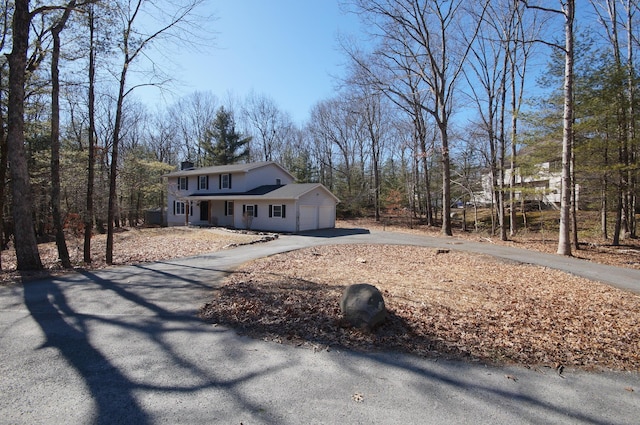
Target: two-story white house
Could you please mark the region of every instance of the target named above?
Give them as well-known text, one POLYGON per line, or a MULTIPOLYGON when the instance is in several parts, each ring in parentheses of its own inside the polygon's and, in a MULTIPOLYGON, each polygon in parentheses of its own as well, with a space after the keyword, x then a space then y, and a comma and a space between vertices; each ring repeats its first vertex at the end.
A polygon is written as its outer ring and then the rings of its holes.
POLYGON ((275 162, 257 162, 252 163, 194 168, 188 163, 183 163, 181 170, 167 174, 168 194, 167 222, 168 226, 189 225, 214 226, 280 232, 296 232, 335 227, 336 206, 339 201, 326 187, 318 183, 298 184, 288 171, 275 162))
MULTIPOLYGON (((515 172, 515 199, 520 200, 531 200, 540 201, 547 205, 560 205, 561 197, 562 176, 560 165, 556 162, 543 162, 528 170, 524 176, 520 167, 516 167, 515 172)), ((474 193, 475 202, 486 205, 490 204, 493 197, 493 191, 494 185, 491 173, 487 173, 482 176, 483 191, 474 193)), ((506 168, 504 174, 504 183, 505 189, 509 187, 512 172, 512 168, 506 168)), ((579 197, 579 186, 576 184, 576 201, 579 197)))

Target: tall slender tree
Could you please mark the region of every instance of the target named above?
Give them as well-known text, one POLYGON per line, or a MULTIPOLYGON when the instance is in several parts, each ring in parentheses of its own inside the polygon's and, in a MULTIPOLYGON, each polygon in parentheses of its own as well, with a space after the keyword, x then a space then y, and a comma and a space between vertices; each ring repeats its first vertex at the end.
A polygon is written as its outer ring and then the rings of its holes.
POLYGON ((541 42, 561 50, 564 56, 564 76, 563 91, 564 95, 563 116, 562 120, 563 124, 562 156, 560 220, 557 254, 572 256, 570 232, 571 228, 571 212, 573 187, 572 174, 572 165, 574 134, 573 130, 574 112, 574 35, 575 13, 575 0, 562 0, 560 3, 561 9, 554 9, 532 3, 526 0, 521 0, 527 8, 550 13, 563 17, 564 23, 564 33, 565 39, 564 46, 545 41, 541 42))
POLYGON ((67 4, 60 17, 54 24, 51 29, 51 34, 53 39, 53 43, 51 63, 51 123, 51 198, 52 216, 59 258, 64 268, 71 268, 71 263, 64 233, 64 225, 61 211, 60 198, 60 107, 59 102, 60 90, 59 66, 61 47, 60 34, 64 28, 69 18, 74 7, 76 7, 76 0, 72 0, 67 4))
MULTIPOLYGON (((114 225, 117 213, 117 181, 120 141, 123 118, 125 97, 138 86, 128 87, 127 78, 131 66, 153 42, 167 35, 173 30, 179 28, 202 2, 202 0, 191 0, 179 5, 171 4, 166 6, 175 6, 174 10, 165 10, 150 0, 137 0, 135 1, 119 1, 117 5, 123 23, 122 32, 122 38, 119 42, 122 55, 122 63, 119 74, 118 83, 118 93, 116 99, 116 107, 112 137, 107 226, 106 259, 107 264, 113 264, 114 225), (152 7, 158 12, 162 11, 168 19, 160 27, 145 34, 135 28, 143 18, 143 10, 146 6, 152 7)), ((152 82, 142 85, 158 85, 152 82)))
POLYGON ((93 233, 94 215, 94 196, 95 174, 95 161, 96 147, 95 136, 96 132, 95 111, 95 88, 96 70, 95 61, 96 57, 95 20, 95 6, 90 4, 87 13, 87 21, 89 32, 89 55, 88 78, 88 118, 89 122, 88 135, 87 187, 86 188, 86 206, 83 219, 84 229, 83 259, 85 263, 92 263, 91 248, 91 241, 93 233))
POLYGON ((33 206, 31 189, 25 149, 24 126, 24 112, 25 86, 27 70, 27 55, 29 44, 29 30, 34 13, 29 10, 29 0, 15 0, 14 5, 12 32, 12 52, 8 55, 9 69, 9 91, 7 125, 7 142, 8 160, 10 167, 12 202, 12 212, 14 227, 14 237, 18 270, 26 270, 43 269, 38 249, 33 218, 33 206))

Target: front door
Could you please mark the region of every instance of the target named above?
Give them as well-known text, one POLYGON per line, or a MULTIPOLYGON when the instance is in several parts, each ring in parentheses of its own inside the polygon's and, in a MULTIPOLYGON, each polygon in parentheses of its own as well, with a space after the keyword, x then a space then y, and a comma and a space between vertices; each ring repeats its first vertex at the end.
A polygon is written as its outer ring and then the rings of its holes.
POLYGON ((200 204, 200 221, 204 221, 208 222, 209 220, 209 201, 202 201, 200 204))

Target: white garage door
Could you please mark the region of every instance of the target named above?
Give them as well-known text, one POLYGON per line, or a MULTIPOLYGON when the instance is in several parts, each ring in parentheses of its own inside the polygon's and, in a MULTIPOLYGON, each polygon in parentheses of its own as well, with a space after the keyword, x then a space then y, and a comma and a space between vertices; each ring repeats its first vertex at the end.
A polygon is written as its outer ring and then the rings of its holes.
POLYGON ((313 230, 317 229, 318 219, 318 210, 316 206, 300 206, 300 212, 299 231, 313 230))
POLYGON ((331 228, 335 227, 335 207, 331 206, 320 206, 319 209, 319 217, 318 224, 319 224, 318 228, 323 229, 331 228))

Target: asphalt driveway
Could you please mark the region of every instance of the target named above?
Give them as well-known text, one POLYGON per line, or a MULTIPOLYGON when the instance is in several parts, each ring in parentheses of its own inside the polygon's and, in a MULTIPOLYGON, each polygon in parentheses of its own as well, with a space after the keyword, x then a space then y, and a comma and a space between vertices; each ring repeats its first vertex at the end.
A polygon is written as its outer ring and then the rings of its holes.
POLYGON ((391 353, 375 354, 303 349, 239 337, 233 331, 201 322, 195 314, 221 279, 241 263, 259 257, 317 244, 348 243, 407 243, 489 253, 515 261, 539 263, 610 283, 639 293, 640 272, 594 265, 584 261, 522 251, 493 245, 392 233, 340 229, 295 236, 283 236, 275 241, 189 258, 75 274, 0 289, 0 424, 179 424, 274 424, 337 423, 424 424, 535 423, 636 424, 640 415, 640 376, 636 373, 591 373, 569 370, 561 378, 552 369, 498 368, 460 362, 444 362, 391 353))

